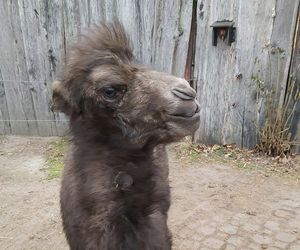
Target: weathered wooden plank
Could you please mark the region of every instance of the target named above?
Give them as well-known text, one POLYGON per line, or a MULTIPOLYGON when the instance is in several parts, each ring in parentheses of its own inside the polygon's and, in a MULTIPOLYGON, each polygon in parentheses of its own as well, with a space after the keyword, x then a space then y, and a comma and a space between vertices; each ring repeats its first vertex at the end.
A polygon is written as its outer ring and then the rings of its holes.
POLYGON ((22 82, 19 80, 27 81, 26 74, 26 65, 23 60, 25 56, 23 48, 23 41, 21 36, 21 32, 19 24, 20 22, 20 18, 18 10, 19 6, 17 1, 1 1, 0 6, 1 17, 2 17, 0 24, 1 34, 1 41, 0 45, 1 55, 0 60, 3 89, 6 96, 5 101, 1 102, 7 104, 1 107, 3 115, 4 114, 3 110, 6 106, 8 111, 8 116, 10 120, 11 133, 32 135, 36 129, 36 122, 28 122, 28 120, 35 120, 36 118, 32 106, 32 102, 30 98, 30 91, 26 82, 22 82))
MULTIPOLYGON (((290 72, 291 76, 296 78, 296 82, 300 85, 300 12, 300 4, 299 2, 298 11, 297 21, 296 23, 294 41, 293 51, 290 72)), ((291 137, 292 141, 300 143, 300 102, 299 100, 297 104, 296 104, 294 116, 291 123, 291 137)), ((299 154, 300 152, 300 147, 298 143, 298 146, 294 147, 294 151, 299 154)), ((298 88, 300 88, 299 85, 298 88)))
POLYGON ((55 134, 55 122, 52 121, 49 105, 49 97, 47 91, 47 83, 51 69, 53 66, 54 58, 50 63, 49 58, 51 58, 51 53, 47 47, 47 34, 45 28, 45 24, 41 17, 46 16, 42 13, 48 10, 48 2, 43 6, 41 1, 30 0, 30 1, 19 0, 19 10, 21 21, 19 25, 21 26, 25 52, 26 56, 25 60, 28 74, 28 78, 31 83, 31 92, 38 128, 38 134, 46 136, 55 134))
MULTIPOLYGON (((65 60, 65 49, 64 38, 63 21, 62 0, 57 0, 55 1, 42 1, 40 6, 39 15, 39 20, 43 28, 45 37, 44 50, 45 59, 44 69, 45 73, 46 85, 45 87, 47 99, 48 104, 51 100, 51 85, 53 80, 58 74, 57 70, 62 64, 65 60)), ((52 135, 57 135, 64 134, 66 129, 67 125, 65 121, 66 119, 64 115, 49 110, 49 120, 51 120, 52 130, 52 135)))
POLYGON ((237 58, 236 71, 242 74, 243 76, 240 82, 238 91, 235 92, 233 98, 241 105, 240 114, 241 114, 240 119, 230 119, 229 123, 231 124, 230 128, 228 132, 229 137, 235 136, 234 124, 238 121, 240 130, 241 131, 239 145, 249 147, 255 146, 257 137, 256 134, 257 119, 259 111, 256 102, 256 94, 257 88, 255 84, 251 79, 256 72, 256 61, 260 61, 258 67, 263 73, 268 62, 268 55, 264 47, 270 43, 270 39, 273 31, 273 10, 277 1, 271 0, 266 1, 256 1, 255 3, 248 1, 239 1, 239 7, 237 23, 237 58))
POLYGON ((234 78, 236 70, 235 65, 237 61, 237 54, 236 43, 230 47, 219 40, 217 47, 212 47, 212 28, 209 26, 214 22, 220 20, 236 20, 238 16, 238 12, 239 6, 237 1, 202 1, 198 1, 197 8, 198 12, 196 53, 195 58, 195 73, 197 81, 197 87, 201 110, 200 112, 201 120, 200 128, 196 134, 195 138, 199 138, 200 141, 210 143, 226 143, 230 140, 241 143, 242 126, 244 107, 242 100, 235 98, 236 92, 240 92, 239 89, 240 82, 234 78), (233 127, 235 131, 233 138, 229 134, 233 127))
POLYGON ((11 129, 9 120, 10 120, 6 97, 5 92, 4 84, 1 72, 0 70, 0 134, 2 135, 9 134, 11 133, 11 129))
POLYGON ((283 101, 285 97, 285 90, 288 80, 290 68, 290 63, 291 59, 294 40, 294 36, 295 26, 297 22, 298 12, 299 0, 286 4, 286 1, 282 0, 277 0, 275 9, 274 10, 274 16, 275 14, 273 33, 272 32, 271 42, 274 46, 279 48, 285 51, 280 55, 280 59, 276 59, 276 55, 271 57, 271 63, 275 64, 272 74, 272 78, 273 84, 279 85, 276 89, 279 102, 279 107, 282 106, 283 101))

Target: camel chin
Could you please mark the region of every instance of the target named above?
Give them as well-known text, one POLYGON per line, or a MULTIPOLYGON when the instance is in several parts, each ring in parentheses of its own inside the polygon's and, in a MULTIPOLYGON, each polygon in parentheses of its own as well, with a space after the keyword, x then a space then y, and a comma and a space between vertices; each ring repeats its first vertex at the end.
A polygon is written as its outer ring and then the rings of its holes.
POLYGON ((169 120, 167 123, 170 130, 174 131, 174 133, 181 137, 192 135, 199 127, 200 120, 200 116, 199 113, 197 113, 190 117, 174 116, 169 116, 169 120))

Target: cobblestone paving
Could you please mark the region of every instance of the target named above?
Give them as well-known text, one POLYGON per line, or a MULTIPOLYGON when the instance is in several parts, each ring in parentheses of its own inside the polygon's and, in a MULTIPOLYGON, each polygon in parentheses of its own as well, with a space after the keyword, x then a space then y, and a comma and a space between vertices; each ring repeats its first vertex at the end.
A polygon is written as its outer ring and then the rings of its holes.
POLYGON ((188 167, 177 164, 174 156, 170 158, 172 168, 170 174, 173 198, 172 207, 170 213, 169 222, 173 235, 174 249, 187 250, 198 250, 219 249, 234 250, 238 249, 247 250, 265 249, 274 250, 283 249, 300 250, 300 186, 289 181, 274 177, 267 177, 260 175, 255 171, 239 170, 224 166, 212 165, 202 166, 198 163, 188 167))

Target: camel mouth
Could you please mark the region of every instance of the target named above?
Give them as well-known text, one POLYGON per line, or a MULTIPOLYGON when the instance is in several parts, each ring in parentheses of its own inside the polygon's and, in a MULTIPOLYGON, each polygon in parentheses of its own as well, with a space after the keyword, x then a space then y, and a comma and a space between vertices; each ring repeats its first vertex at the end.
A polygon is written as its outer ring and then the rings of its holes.
POLYGON ((174 117, 187 119, 199 116, 199 115, 198 111, 197 113, 191 114, 169 114, 170 117, 174 117))
POLYGON ((187 119, 195 118, 199 117, 200 109, 199 105, 197 101, 193 102, 192 106, 183 106, 177 109, 177 111, 173 113, 169 113, 170 118, 171 117, 187 119))
POLYGON ((198 128, 200 124, 200 114, 198 111, 191 116, 181 115, 168 115, 168 120, 167 124, 168 124, 170 129, 175 131, 181 136, 185 136, 193 134, 198 128))
POLYGON ((200 115, 199 112, 197 112, 193 114, 169 114, 168 116, 173 120, 175 119, 183 121, 186 120, 195 120, 200 119, 200 115))

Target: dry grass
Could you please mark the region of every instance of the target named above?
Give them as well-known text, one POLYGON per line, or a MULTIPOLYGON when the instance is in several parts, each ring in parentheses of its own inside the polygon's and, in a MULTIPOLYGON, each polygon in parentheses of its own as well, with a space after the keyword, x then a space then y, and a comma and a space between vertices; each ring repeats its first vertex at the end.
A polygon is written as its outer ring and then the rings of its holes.
POLYGON ((229 165, 241 169, 252 169, 258 171, 266 176, 277 175, 284 176, 300 182, 300 156, 290 155, 288 158, 274 157, 267 156, 257 150, 241 149, 233 145, 224 145, 222 146, 218 145, 208 146, 201 144, 193 144, 188 138, 182 142, 175 145, 174 147, 178 159, 187 161, 191 163, 219 163, 229 165))
MULTIPOLYGON (((257 74, 252 76, 252 81, 256 84, 258 113, 262 114, 263 120, 256 123, 258 134, 258 139, 257 150, 267 155, 275 157, 279 156, 283 158, 289 157, 293 146, 300 146, 300 142, 292 141, 290 129, 293 121, 296 106, 300 98, 300 85, 295 77, 291 75, 288 79, 287 86, 284 98, 282 98, 282 86, 284 86, 281 81, 281 76, 277 72, 272 72, 272 68, 269 64, 269 75, 266 77, 262 77, 262 74, 259 69, 257 74), (273 83, 272 79, 273 73, 278 77, 273 83)), ((267 45, 265 48, 269 57, 269 62, 271 65, 272 58, 277 60, 278 67, 279 67, 281 54, 285 51, 277 47, 273 47, 272 45, 267 45)), ((259 60, 255 62, 259 65, 259 60)))
MULTIPOLYGON (((294 78, 290 78, 286 95, 285 99, 281 107, 277 108, 279 104, 276 96, 276 92, 261 86, 260 92, 260 96, 264 99, 264 122, 262 126, 258 126, 258 137, 259 141, 257 145, 257 149, 262 152, 270 156, 276 157, 277 156, 283 157, 287 157, 291 154, 292 146, 296 145, 300 145, 300 143, 294 142, 291 138, 291 134, 290 130, 293 118, 294 118, 295 108, 300 98, 299 91, 299 85, 294 78)), ((253 79, 253 80, 262 84, 262 81, 256 78, 253 79)))

